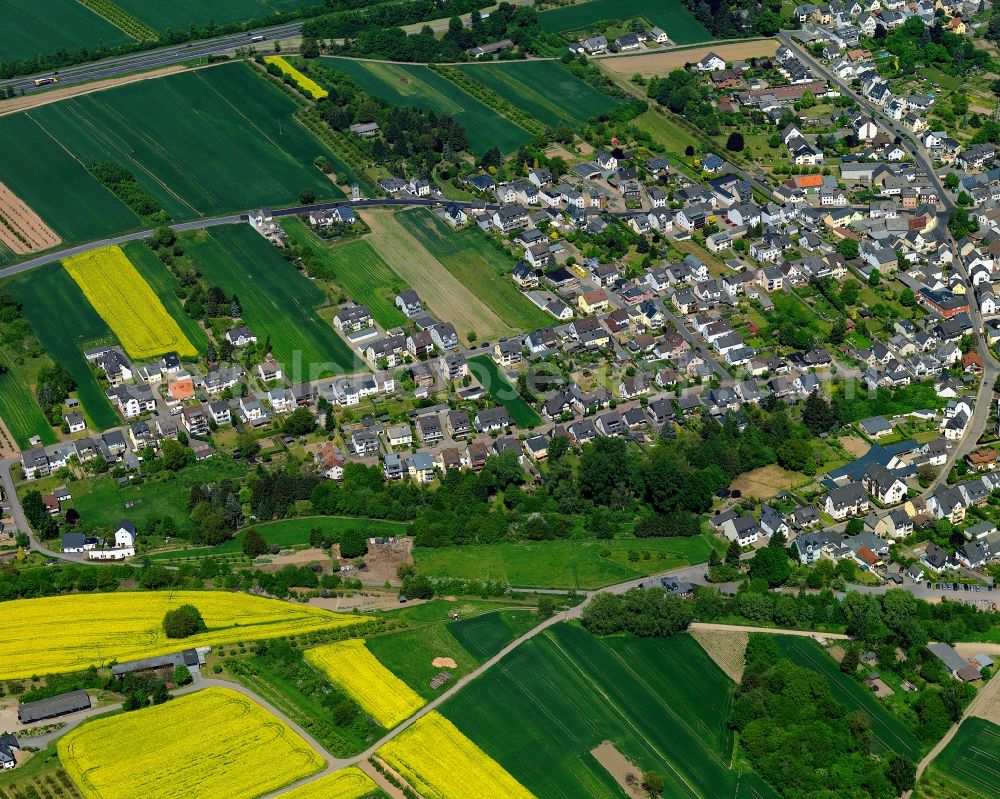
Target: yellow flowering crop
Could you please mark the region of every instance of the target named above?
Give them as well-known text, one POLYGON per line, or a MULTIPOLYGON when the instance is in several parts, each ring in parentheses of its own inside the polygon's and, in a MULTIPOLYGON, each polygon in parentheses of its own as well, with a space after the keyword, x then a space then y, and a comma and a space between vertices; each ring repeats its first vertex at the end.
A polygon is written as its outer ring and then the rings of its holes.
POLYGON ((378 755, 410 783, 425 799, 535 799, 531 793, 444 717, 433 710, 378 750, 378 755))
POLYGON ((182 356, 195 356, 197 352, 155 293, 118 246, 108 246, 63 259, 63 266, 80 287, 89 303, 107 323, 129 355, 136 358, 146 358, 173 351, 182 356))
POLYGON ((348 767, 281 795, 281 799, 358 799, 376 793, 379 789, 375 782, 357 767, 348 767))
POLYGON ((304 655, 308 661, 325 673, 330 680, 344 689, 371 716, 384 727, 391 729, 422 707, 426 702, 381 663, 366 647, 363 639, 351 639, 306 650, 304 655))
POLYGON ((325 767, 325 759, 283 722, 248 697, 226 688, 208 688, 153 707, 87 722, 58 740, 58 752, 63 766, 86 799, 175 799, 179 797, 222 797, 226 799, 254 799, 316 773, 325 767))
POLYGON ((14 679, 50 673, 85 669, 89 666, 154 656, 193 647, 300 634, 368 621, 366 617, 331 613, 322 609, 238 593, 203 591, 167 591, 68 595, 3 602, 4 620, 0 643, 0 679, 14 679), (209 631, 183 639, 167 639, 161 625, 167 610, 189 603, 199 609, 209 631))
POLYGON ((281 56, 265 56, 265 62, 277 66, 283 73, 289 77, 306 93, 318 100, 328 97, 328 92, 318 84, 300 71, 281 56))

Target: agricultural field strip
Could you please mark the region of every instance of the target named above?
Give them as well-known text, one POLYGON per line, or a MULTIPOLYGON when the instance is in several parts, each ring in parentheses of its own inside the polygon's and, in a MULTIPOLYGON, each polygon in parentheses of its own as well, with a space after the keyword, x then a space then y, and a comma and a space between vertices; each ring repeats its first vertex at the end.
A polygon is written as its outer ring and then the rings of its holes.
POLYGON ((965 719, 955 737, 931 764, 931 769, 945 780, 951 774, 958 775, 964 789, 976 791, 976 795, 982 799, 991 799, 996 796, 997 787, 1000 783, 1000 726, 978 718, 970 724, 971 719, 965 719), (971 745, 967 739, 972 739, 971 745))

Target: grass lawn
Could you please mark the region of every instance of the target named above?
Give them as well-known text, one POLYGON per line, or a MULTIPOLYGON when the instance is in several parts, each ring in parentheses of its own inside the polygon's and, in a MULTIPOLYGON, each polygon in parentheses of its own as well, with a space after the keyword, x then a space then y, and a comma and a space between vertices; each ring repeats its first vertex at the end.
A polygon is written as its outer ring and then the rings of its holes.
POLYGON ((122 518, 128 518, 140 528, 151 517, 173 517, 180 531, 190 531, 191 523, 186 511, 190 487, 229 478, 239 478, 245 476, 247 469, 245 464, 226 457, 218 456, 188 466, 178 473, 160 475, 139 485, 119 486, 113 477, 107 476, 78 481, 72 484, 73 503, 86 527, 109 528, 119 523, 122 518))
POLYGON ((180 288, 179 282, 163 263, 144 242, 131 242, 122 246, 123 252, 157 296, 170 316, 176 321, 187 339, 199 352, 204 352, 208 344, 208 338, 203 328, 185 312, 177 293, 180 288))
MULTIPOLYGON (((300 517, 253 525, 247 528, 257 530, 268 545, 277 545, 283 548, 308 544, 310 531, 317 527, 326 532, 336 532, 362 526, 373 535, 399 536, 407 534, 409 525, 401 522, 348 517, 300 517)), ((242 554, 242 541, 247 530, 243 530, 232 539, 216 547, 193 547, 154 553, 150 557, 155 560, 180 561, 208 556, 242 554)))
POLYGON ((394 297, 407 286, 391 269, 366 241, 357 239, 341 244, 328 245, 316 236, 302 220, 296 217, 289 217, 282 221, 282 225, 293 242, 305 248, 310 255, 320 261, 331 275, 331 279, 356 301, 368 305, 376 322, 386 329, 406 325, 408 320, 394 304, 394 297))
POLYGON ((607 739, 640 770, 655 769, 664 776, 664 797, 683 799, 754 797, 769 799, 777 795, 753 774, 730 771, 734 736, 725 723, 733 698, 733 684, 686 633, 659 639, 628 636, 594 637, 577 625, 559 624, 530 640, 440 708, 442 713, 540 799, 568 797, 616 798, 625 795, 609 772, 589 752, 607 739))
POLYGON ((54 444, 59 440, 36 400, 31 388, 25 380, 24 369, 15 365, 13 361, 0 350, 0 363, 5 369, 0 376, 0 415, 17 444, 23 449, 29 449, 29 438, 38 435, 44 444, 54 444))
POLYGON ((499 652, 509 643, 535 626, 539 621, 538 613, 525 609, 510 609, 450 622, 447 627, 457 641, 481 663, 499 652))
MULTIPOLYGON (((125 85, 42 106, 0 121, 0 143, 5 144, 17 134, 6 127, 31 122, 33 139, 42 141, 43 153, 33 153, 29 163, 20 163, 0 169, 0 178, 7 182, 6 171, 23 172, 31 193, 23 192, 17 182, 8 184, 46 219, 52 219, 57 229, 67 210, 61 196, 68 190, 52 191, 61 181, 45 182, 44 150, 58 149, 60 160, 74 159, 82 165, 94 161, 114 161, 126 166, 175 219, 189 219, 264 205, 297 205, 301 190, 311 190, 320 200, 344 197, 343 193, 311 163, 317 156, 331 153, 292 117, 298 107, 294 101, 243 64, 228 64, 125 85)), ((98 232, 111 233, 133 226, 112 218, 105 220, 98 232)))
POLYGON ((552 318, 529 301, 505 276, 512 272, 516 264, 492 245, 478 228, 468 228, 455 232, 426 208, 395 213, 395 217, 441 264, 497 314, 502 321, 515 329, 531 331, 552 324, 552 318))
POLYGON ((286 379, 298 382, 317 379, 326 375, 362 370, 364 365, 332 328, 315 310, 327 301, 323 291, 300 273, 282 257, 279 251, 246 224, 220 227, 184 238, 185 250, 208 282, 221 286, 226 292, 237 294, 241 303, 244 321, 260 339, 270 336, 275 358, 283 365, 286 379))
POLYGON ((616 106, 619 102, 576 77, 557 61, 527 61, 523 62, 499 62, 458 67, 475 80, 518 107, 527 111, 544 124, 553 127, 569 124, 575 126, 603 113, 616 106))
POLYGON ((60 49, 75 50, 81 47, 96 47, 101 40, 110 47, 133 41, 126 33, 75 0, 0 0, 0 17, 3 21, 3 35, 0 39, 0 62, 13 62, 55 52, 60 49))
POLYGON ((517 587, 592 589, 691 564, 706 562, 713 546, 719 547, 715 537, 703 535, 691 538, 649 539, 621 538, 609 540, 578 540, 493 544, 435 548, 415 548, 414 557, 418 571, 431 576, 489 580, 505 580, 517 587), (630 560, 630 552, 637 552, 638 560, 630 560))
POLYGON ((76 392, 90 427, 101 430, 121 424, 120 416, 113 409, 84 356, 84 349, 97 344, 114 342, 114 338, 108 326, 87 301, 78 285, 59 263, 54 263, 17 275, 4 284, 22 304, 23 313, 47 353, 71 374, 77 386, 76 392))
POLYGON ((526 401, 519 395, 502 374, 499 368, 489 355, 480 355, 469 359, 469 369, 473 375, 488 392, 492 399, 506 408, 511 418, 518 427, 530 429, 541 424, 542 420, 526 401))
POLYGON ((807 668, 825 676, 828 680, 835 699, 849 709, 862 711, 871 719, 873 736, 882 748, 897 752, 915 761, 919 761, 924 748, 902 721, 890 713, 859 681, 841 672, 835 660, 823 651, 815 641, 804 637, 776 636, 776 642, 783 655, 799 666, 807 668))
POLYGON ((954 737, 929 766, 922 776, 914 795, 920 799, 992 799, 1000 794, 1000 726, 981 718, 968 718, 962 723, 954 737))
POLYGON ((425 66, 325 57, 321 61, 327 66, 350 74, 363 90, 380 97, 394 106, 415 107, 453 116, 466 130, 471 149, 477 156, 496 145, 504 153, 512 152, 531 138, 528 132, 471 96, 454 84, 425 66))
POLYGON ((634 119, 631 124, 641 131, 648 133, 655 142, 666 148, 668 152, 679 156, 683 155, 687 146, 697 146, 697 140, 686 130, 662 114, 651 108, 634 119))
POLYGON ((712 35, 691 13, 680 0, 592 0, 543 12, 538 16, 543 30, 560 33, 586 28, 597 23, 641 17, 666 31, 669 37, 677 44, 687 44, 712 40, 712 35))
POLYGON ((475 669, 480 663, 455 638, 444 623, 422 625, 414 629, 368 638, 365 644, 379 661, 420 695, 431 700, 455 683, 449 682, 437 690, 430 688, 430 680, 445 669, 431 665, 436 657, 451 657, 456 663, 458 668, 448 669, 457 679, 475 669))

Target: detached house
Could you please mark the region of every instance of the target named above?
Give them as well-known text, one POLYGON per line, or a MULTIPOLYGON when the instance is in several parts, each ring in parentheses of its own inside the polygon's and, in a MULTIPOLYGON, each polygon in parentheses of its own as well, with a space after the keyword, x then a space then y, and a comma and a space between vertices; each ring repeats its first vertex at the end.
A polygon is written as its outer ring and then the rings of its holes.
POLYGON ((897 504, 905 498, 907 490, 905 483, 885 467, 877 463, 872 463, 867 468, 862 479, 862 484, 868 494, 885 506, 897 504))
POLYGON ((841 521, 850 517, 866 514, 870 506, 869 500, 861 484, 852 483, 828 492, 823 502, 823 508, 825 512, 836 520, 841 521))

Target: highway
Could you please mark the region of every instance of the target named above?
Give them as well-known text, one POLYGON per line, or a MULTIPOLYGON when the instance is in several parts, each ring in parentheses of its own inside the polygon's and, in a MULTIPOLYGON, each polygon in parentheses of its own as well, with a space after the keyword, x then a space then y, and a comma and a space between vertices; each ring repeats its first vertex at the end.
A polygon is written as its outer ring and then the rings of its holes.
MULTIPOLYGON (((269 43, 276 40, 299 37, 301 30, 302 22, 294 22, 250 32, 242 32, 199 41, 194 41, 95 62, 58 69, 59 87, 110 78, 177 64, 193 59, 227 53, 239 47, 250 46, 252 36, 261 35, 267 36, 267 42, 257 43, 258 48, 269 48, 269 43)), ((33 84, 36 78, 52 76, 55 72, 44 72, 39 74, 0 81, 0 90, 11 86, 19 92, 28 93, 41 90, 33 84)))

